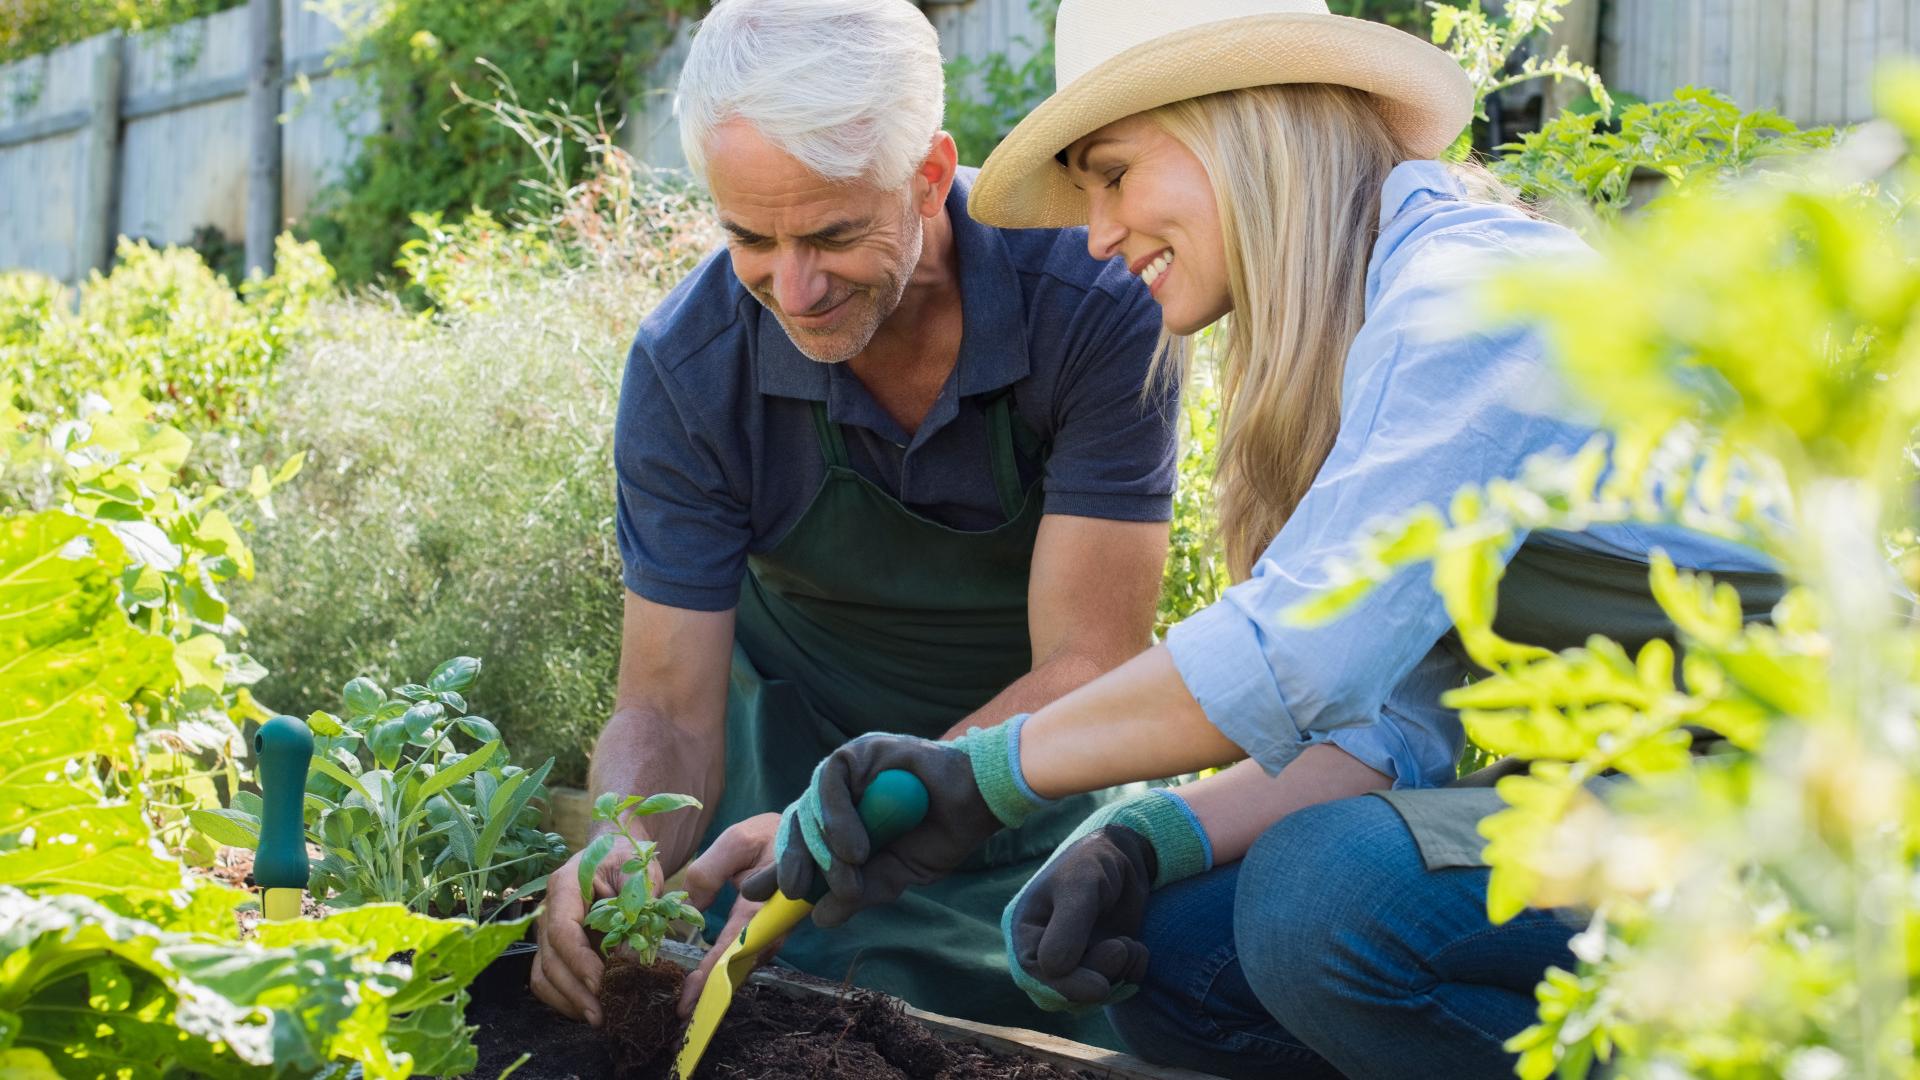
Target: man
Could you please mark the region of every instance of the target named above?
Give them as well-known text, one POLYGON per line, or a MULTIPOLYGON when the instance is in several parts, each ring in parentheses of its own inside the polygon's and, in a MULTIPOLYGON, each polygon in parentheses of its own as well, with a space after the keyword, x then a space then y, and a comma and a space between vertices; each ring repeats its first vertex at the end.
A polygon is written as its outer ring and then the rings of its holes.
MULTIPOLYGON (((620 542, 628 591, 616 707, 591 760, 591 791, 693 793, 706 809, 638 819, 633 831, 660 844, 656 870, 674 871, 718 833, 685 875, 694 903, 705 908, 770 858, 778 810, 804 790, 814 764, 845 740, 872 730, 950 737, 1044 705, 1146 647, 1168 538, 1174 443, 1170 394, 1142 397, 1160 328, 1156 305, 1127 266, 1087 260, 1084 230, 995 231, 966 216, 969 171, 941 125, 943 78, 936 32, 907 0, 723 0, 700 26, 681 78, 678 106, 687 158, 708 183, 728 240, 644 321, 629 357, 616 432, 620 542)), ((1001 835, 979 866, 831 932, 803 923, 781 955, 804 970, 893 992, 925 1008, 1002 1023, 1060 1027, 1007 987, 997 923, 1004 904, 1093 802, 1067 799, 1037 821, 1001 835)), ((600 960, 584 934, 575 863, 552 875, 533 989, 556 1009, 598 1023, 600 960)), ((624 840, 594 884, 602 897, 619 889, 624 840)), ((758 906, 741 901, 714 940, 727 941, 758 906)))

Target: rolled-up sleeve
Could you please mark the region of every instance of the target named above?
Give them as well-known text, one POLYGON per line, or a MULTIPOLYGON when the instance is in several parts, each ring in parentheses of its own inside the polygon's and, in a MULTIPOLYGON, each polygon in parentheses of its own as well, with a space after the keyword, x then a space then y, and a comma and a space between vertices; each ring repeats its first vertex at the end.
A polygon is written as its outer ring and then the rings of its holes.
MULTIPOLYGON (((1592 429, 1557 418, 1553 404, 1557 387, 1537 339, 1521 330, 1497 334, 1463 330, 1459 315, 1469 282, 1499 239, 1470 236, 1426 245, 1378 298, 1348 356, 1341 427, 1334 446, 1306 496, 1246 579, 1228 590, 1220 601, 1172 629, 1166 643, 1187 686, 1217 728, 1273 773, 1327 732, 1378 724, 1388 698, 1449 628, 1450 621, 1425 565, 1406 568, 1371 591, 1330 624, 1295 625, 1288 611, 1334 584, 1333 561, 1349 555, 1372 528, 1426 504, 1444 506, 1461 487, 1516 475, 1527 457, 1547 449, 1577 450, 1592 429)), ((1345 737, 1377 762, 1393 759, 1404 730, 1345 737)), ((1408 767, 1430 772, 1430 753, 1409 749, 1398 757, 1408 767)))

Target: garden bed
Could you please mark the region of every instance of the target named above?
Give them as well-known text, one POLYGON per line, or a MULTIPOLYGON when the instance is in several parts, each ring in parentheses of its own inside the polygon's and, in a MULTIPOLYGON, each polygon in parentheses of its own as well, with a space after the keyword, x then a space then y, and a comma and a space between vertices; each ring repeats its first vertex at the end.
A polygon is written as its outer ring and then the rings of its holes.
MULTIPOLYGON (((1129 1056, 1030 1031, 972 1023, 915 1010, 895 999, 779 969, 760 970, 737 994, 696 1075, 699 1080, 750 1078, 757 1080, 880 1080, 1210 1080, 1202 1073, 1155 1066, 1129 1056)), ((481 1054, 475 1080, 493 1080, 525 1053, 532 1057, 512 1073, 514 1080, 589 1080, 668 1077, 677 1045, 647 1063, 625 1060, 600 1031, 558 1016, 535 999, 525 985, 525 958, 518 965, 508 959, 485 985, 477 984, 467 1020, 481 1028, 474 1038, 481 1054)), ((669 942, 662 945, 662 956, 685 970, 697 965, 702 955, 698 949, 669 942)))

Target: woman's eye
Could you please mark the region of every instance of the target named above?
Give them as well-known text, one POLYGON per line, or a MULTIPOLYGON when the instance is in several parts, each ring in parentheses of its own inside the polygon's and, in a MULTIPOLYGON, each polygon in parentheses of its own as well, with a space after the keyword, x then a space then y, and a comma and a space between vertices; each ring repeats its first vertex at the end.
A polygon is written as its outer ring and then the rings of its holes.
POLYGON ((1106 187, 1110 189, 1117 188, 1120 184, 1121 178, 1125 175, 1126 169, 1121 169, 1109 174, 1106 187))

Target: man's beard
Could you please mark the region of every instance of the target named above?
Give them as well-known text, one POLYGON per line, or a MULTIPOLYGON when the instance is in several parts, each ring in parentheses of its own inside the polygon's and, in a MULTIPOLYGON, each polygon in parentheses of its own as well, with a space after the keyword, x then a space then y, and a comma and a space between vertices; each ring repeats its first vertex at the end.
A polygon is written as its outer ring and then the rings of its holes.
MULTIPOLYGON (((909 213, 906 219, 902 264, 885 277, 874 296, 874 301, 864 312, 853 316, 859 322, 835 333, 836 341, 822 341, 783 323, 783 328, 798 351, 811 360, 826 364, 840 364, 851 360, 865 349, 878 329, 900 304, 912 273, 917 266, 923 251, 924 231, 917 215, 909 213)), ((851 294, 841 302, 855 302, 855 297, 851 294)))

